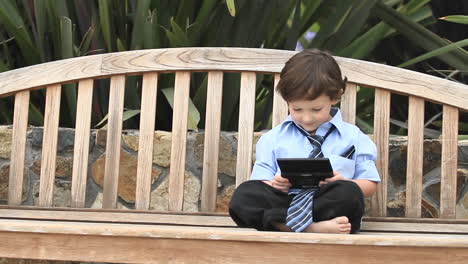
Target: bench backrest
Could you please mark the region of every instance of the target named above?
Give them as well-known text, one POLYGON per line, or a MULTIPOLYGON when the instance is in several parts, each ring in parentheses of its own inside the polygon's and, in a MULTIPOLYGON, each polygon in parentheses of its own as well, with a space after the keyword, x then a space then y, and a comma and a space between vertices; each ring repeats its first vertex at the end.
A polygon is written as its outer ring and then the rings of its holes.
MULTIPOLYGON (((0 73, 0 97, 15 95, 13 130, 8 196, 8 205, 20 205, 24 174, 25 149, 30 91, 36 89, 46 89, 44 130, 39 198, 39 207, 52 207, 55 171, 61 89, 62 84, 78 82, 77 104, 71 197, 72 207, 81 208, 85 203, 93 86, 93 79, 110 78, 110 88, 103 201, 103 209, 116 208, 124 100, 126 75, 143 75, 137 176, 136 209, 145 210, 149 209, 153 144, 158 73, 175 72, 171 160, 169 180, 169 210, 182 210, 187 132, 188 104, 191 72, 208 72, 208 83, 201 202, 201 211, 211 212, 215 210, 218 175, 218 161, 221 115, 221 105, 224 72, 241 72, 236 185, 249 178, 252 164, 256 78, 256 73, 273 74, 275 86, 279 80, 279 74, 284 64, 295 52, 263 49, 235 48, 180 48, 176 49, 143 50, 97 55, 47 63, 0 73)), ((341 103, 344 120, 355 124, 357 86, 375 88, 374 139, 378 147, 378 157, 377 165, 382 181, 372 201, 372 215, 386 216, 389 148, 390 108, 391 92, 409 96, 408 137, 407 189, 406 196, 406 217, 421 217, 424 114, 424 104, 425 100, 443 105, 442 150, 440 216, 446 218, 455 218, 457 163, 457 134, 459 110, 468 111, 468 86, 439 78, 411 71, 379 64, 336 57, 349 83, 341 103)), ((283 99, 274 93, 272 122, 273 126, 282 122, 287 115, 287 106, 283 99)))

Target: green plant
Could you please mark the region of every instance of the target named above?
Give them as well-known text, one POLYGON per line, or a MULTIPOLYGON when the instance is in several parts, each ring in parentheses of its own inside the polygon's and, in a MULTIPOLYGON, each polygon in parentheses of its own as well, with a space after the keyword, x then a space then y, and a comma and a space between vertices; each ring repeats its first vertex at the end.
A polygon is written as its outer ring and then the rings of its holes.
MULTIPOLYGON (((449 43, 429 32, 425 27, 435 21, 427 0, 400 1, 396 0, 270 0, 113 0, 84 1, 74 0, 6 0, 0 2, 0 72, 48 61, 100 53, 140 49, 195 46, 204 47, 212 46, 256 47, 295 50, 298 39, 304 48, 315 47, 330 50, 336 55, 382 62, 379 49, 382 44, 386 45, 403 36, 412 41, 413 45, 429 51, 442 48, 449 43), (315 32, 313 39, 308 32, 315 32)), ((223 103, 222 130, 236 129, 237 124, 236 113, 239 102, 239 74, 225 74, 223 103)), ((257 87, 256 130, 268 128, 271 121, 272 95, 272 75, 258 76, 257 87)), ((204 126, 204 116, 207 75, 195 73, 192 77, 190 91, 192 103, 190 124, 193 130, 204 126)), ((127 128, 138 127, 138 111, 140 103, 141 76, 128 76, 124 107, 133 115, 123 124, 127 128)), ((93 127, 107 115, 108 80, 97 80, 93 98, 93 127)), ((76 103, 76 88, 73 84, 64 88, 60 126, 73 126, 76 103)), ((170 90, 173 86, 174 74, 161 74, 159 82, 162 89, 158 97, 158 111, 170 109, 170 90)), ((30 124, 41 125, 43 118, 43 94, 34 92, 31 98, 30 124)), ((451 49, 449 53, 435 55, 456 69, 466 66, 466 53, 458 49, 451 49)), ((10 97, 5 104, 0 104, 0 123, 10 123, 13 102, 10 97)), ((157 115, 157 129, 170 129, 171 119, 157 115)), ((372 114, 364 110, 358 118, 369 127, 372 114)), ((397 57, 404 57, 406 51, 397 50, 397 57)), ((362 101, 362 106, 369 105, 371 98, 362 101)), ((402 59, 398 64, 407 60, 402 59)))

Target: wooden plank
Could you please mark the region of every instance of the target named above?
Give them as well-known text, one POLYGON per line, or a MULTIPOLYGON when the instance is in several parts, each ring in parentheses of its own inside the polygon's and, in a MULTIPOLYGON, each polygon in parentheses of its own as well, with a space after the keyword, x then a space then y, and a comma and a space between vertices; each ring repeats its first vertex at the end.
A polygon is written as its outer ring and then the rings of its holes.
POLYGON ((254 72, 243 72, 241 75, 241 82, 239 118, 238 133, 238 145, 236 169, 236 186, 249 179, 252 165, 253 143, 254 120, 255 106, 256 75, 254 72))
POLYGON ((69 235, 90 235, 107 236, 115 238, 120 237, 144 237, 178 239, 213 240, 220 242, 228 240, 229 241, 256 242, 254 243, 266 242, 287 243, 310 244, 359 245, 380 246, 385 247, 389 246, 410 247, 435 247, 448 248, 453 247, 468 248, 468 235, 462 235, 432 234, 414 235, 408 236, 403 234, 399 236, 385 237, 377 235, 360 235, 338 234, 281 232, 260 232, 251 229, 235 228, 221 228, 190 226, 164 225, 126 224, 111 223, 52 221, 25 220, 21 221, 5 219, 0 219, 0 232, 64 234, 69 235))
MULTIPOLYGON (((136 213, 128 210, 116 212, 82 211, 58 210, 50 211, 44 210, 1 209, 0 212, 0 219, 63 221, 90 222, 106 223, 145 224, 192 226, 221 227, 236 227, 236 225, 230 217, 226 215, 193 215, 189 214, 157 213, 136 213)), ((383 232, 406 233, 433 234, 453 234, 468 235, 468 221, 439 222, 433 221, 408 222, 401 219, 397 222, 392 222, 372 221, 368 219, 364 219, 361 228, 361 232, 383 232)), ((414 219, 418 221, 423 219, 414 219)))
MULTIPOLYGON (((126 74, 156 71, 172 71, 177 70, 200 71, 212 70, 231 71, 255 71, 269 73, 279 73, 288 59, 297 52, 293 51, 247 48, 215 48, 199 47, 190 48, 142 50, 96 55, 46 63, 0 73, 0 96, 8 95, 21 90, 44 86, 53 83, 62 83, 87 78, 95 78, 120 74, 126 74)), ((404 94, 410 94, 436 102, 442 102, 468 110, 468 90, 465 84, 455 82, 417 72, 381 64, 341 57, 335 57, 343 73, 350 82, 370 87, 378 87, 404 94)))
POLYGON ((432 102, 444 102, 450 105, 459 107, 465 109, 468 107, 468 89, 461 87, 467 85, 459 83, 460 85, 455 84, 455 82, 446 83, 444 79, 400 68, 398 70, 394 67, 378 63, 370 62, 364 62, 361 60, 339 57, 335 57, 342 71, 343 75, 347 77, 349 82, 360 84, 367 87, 371 87, 382 88, 394 93, 409 95, 413 95, 432 102), (455 89, 450 91, 446 90, 445 84, 450 85, 455 89))
POLYGON ((442 147, 441 162, 441 169, 440 212, 440 217, 445 218, 456 218, 456 204, 457 182, 458 143, 458 130, 459 116, 458 109, 444 104, 443 109, 442 147))
POLYGON ((384 222, 382 223, 388 222, 409 223, 422 223, 443 224, 468 224, 468 219, 452 219, 430 218, 415 218, 395 217, 391 217, 387 216, 385 217, 363 217, 363 221, 374 222, 384 222))
POLYGON ((186 150, 187 130, 188 107, 189 99, 190 77, 190 72, 176 72, 173 112, 172 137, 171 158, 168 193, 169 205, 168 204, 169 210, 183 210, 183 203, 185 167, 186 150))
POLYGON ((223 48, 196 47, 192 48, 160 49, 113 53, 114 54, 103 54, 102 69, 103 73, 112 73, 125 71, 127 73, 144 72, 150 69, 161 71, 172 71, 176 70, 187 71, 252 71, 268 73, 280 73, 285 63, 290 57, 296 53, 292 51, 266 49, 260 48, 223 48))
POLYGON ((423 158, 424 122, 424 100, 410 95, 409 100, 408 135, 407 164, 407 172, 406 179, 407 183, 406 188, 406 209, 405 213, 406 217, 421 217, 421 211, 422 190, 423 158))
POLYGON ((468 252, 465 248, 442 248, 413 246, 409 247, 381 246, 312 244, 264 242, 260 243, 219 240, 172 239, 153 237, 119 237, 88 235, 74 235, 2 232, 0 235, 9 241, 0 251, 0 257, 36 259, 44 259, 87 262, 145 263, 152 263, 156 260, 163 263, 284 263, 294 258, 295 262, 308 263, 312 258, 315 263, 353 263, 400 264, 404 255, 405 261, 417 264, 447 263, 456 264, 466 263, 468 252), (34 247, 29 246, 32 240, 36 243, 34 247), (276 252, 286 252, 280 255, 276 252))
POLYGON ((276 90, 276 88, 280 80, 280 74, 275 74, 274 77, 274 84, 273 105, 272 126, 275 127, 275 126, 280 124, 287 118, 288 114, 288 107, 287 103, 276 90))
POLYGON ((357 89, 357 85, 353 83, 346 83, 346 88, 343 95, 342 96, 340 108, 342 113, 343 120, 348 123, 355 124, 356 116, 356 107, 357 89))
POLYGON ((201 198, 201 211, 211 212, 216 210, 216 205, 218 178, 218 169, 219 151, 220 135, 222 103, 223 77, 223 72, 208 72, 208 80, 206 112, 203 164, 203 174, 201 198))
POLYGON ((148 209, 150 202, 150 196, 152 180, 152 175, 153 143, 155 127, 156 109, 157 89, 158 73, 147 73, 143 75, 142 100, 141 104, 139 141, 138 156, 137 178, 136 189, 136 201, 135 205, 136 209, 148 209))
POLYGON ((10 164, 9 172, 8 195, 8 205, 20 205, 22 202, 22 196, 24 172, 25 154, 26 137, 28 121, 28 117, 30 94, 29 90, 15 94, 14 114, 13 127, 10 164))
POLYGON ((73 162, 72 183, 71 195, 72 199, 71 204, 72 207, 85 207, 85 198, 87 179, 89 148, 89 143, 91 120, 92 97, 93 93, 93 79, 87 79, 79 82, 77 105, 76 125, 73 162))
POLYGON ((388 173, 389 167, 389 140, 390 118, 390 106, 391 96, 390 92, 382 89, 376 89, 375 92, 374 127, 374 138, 377 148, 377 154, 378 158, 376 162, 376 166, 382 181, 378 185, 376 195, 375 193, 371 200, 371 211, 373 216, 387 216, 387 186, 389 177, 388 173))
POLYGON ((461 234, 468 235, 468 224, 442 224, 420 223, 406 223, 378 222, 374 222, 364 221, 362 227, 362 231, 385 232, 396 232, 401 233, 418 233, 435 234, 439 233, 452 234, 461 234))
POLYGON ((44 207, 48 207, 53 205, 53 194, 55 182, 56 158, 57 144, 59 120, 60 107, 61 89, 60 85, 47 86, 46 93, 46 101, 44 119, 43 141, 40 181, 39 200, 38 205, 44 207))
POLYGON ((5 219, 28 220, 68 221, 85 222, 114 223, 156 224, 175 225, 203 226, 218 227, 236 227, 236 225, 230 217, 226 215, 203 215, 181 214, 177 214, 166 212, 162 212, 156 213, 152 211, 143 213, 142 212, 136 213, 132 210, 128 210, 116 212, 82 211, 58 210, 51 211, 43 210, 32 210, 9 209, 5 210, 0 210, 0 218, 5 219))
POLYGON ((125 84, 125 76, 120 75, 111 77, 110 88, 109 103, 107 135, 106 150, 105 170, 103 192, 103 208, 116 208, 117 196, 120 159, 121 139, 122 129, 124 100, 125 84))
MULTIPOLYGON (((104 213, 113 212, 111 213, 136 214, 155 214, 178 215, 205 216, 225 217, 229 217, 228 212, 197 212, 157 210, 137 210, 117 209, 84 208, 56 207, 46 207, 38 209, 38 207, 24 205, 20 206, 0 205, 0 217, 2 216, 2 212, 6 212, 3 215, 7 216, 10 210, 19 210, 23 212, 27 215, 34 215, 36 211, 46 211, 50 214, 54 214, 57 212, 81 212, 104 213)), ((399 223, 418 223, 441 224, 445 224, 468 225, 468 219, 453 219, 431 218, 416 218, 394 217, 366 217, 368 216, 362 218, 364 222, 399 223)))

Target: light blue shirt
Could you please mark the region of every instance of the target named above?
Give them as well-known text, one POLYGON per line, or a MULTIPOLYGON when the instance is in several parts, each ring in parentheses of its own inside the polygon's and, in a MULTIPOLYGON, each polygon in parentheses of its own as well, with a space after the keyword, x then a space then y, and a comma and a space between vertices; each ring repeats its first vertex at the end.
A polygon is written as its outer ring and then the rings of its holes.
MULTIPOLYGON (((321 124, 315 134, 324 136, 332 125, 336 127, 326 139, 322 145, 322 150, 324 157, 329 158, 331 164, 334 171, 339 171, 346 179, 364 179, 376 182, 380 182, 380 178, 376 169, 375 162, 377 155, 377 151, 375 143, 356 126, 343 121, 340 110, 333 107, 331 112, 336 112, 332 119, 328 122, 321 124), (350 159, 340 156, 347 150, 354 145, 357 152, 350 159)), ((256 159, 251 176, 251 180, 272 180, 274 176, 281 173, 276 158, 307 158, 314 147, 309 141, 294 125, 290 115, 286 120, 263 135, 259 140, 256 146, 256 159)))

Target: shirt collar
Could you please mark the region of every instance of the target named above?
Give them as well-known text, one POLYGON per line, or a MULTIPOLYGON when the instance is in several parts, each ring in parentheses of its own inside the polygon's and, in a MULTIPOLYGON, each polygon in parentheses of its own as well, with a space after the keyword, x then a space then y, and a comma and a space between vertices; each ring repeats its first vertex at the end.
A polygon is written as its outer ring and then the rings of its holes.
MULTIPOLYGON (((331 120, 320 125, 317 130, 317 134, 322 136, 326 134, 326 133, 332 125, 334 125, 339 133, 343 134, 344 125, 340 109, 336 107, 332 107, 330 110, 330 115, 333 116, 331 120)), ((294 122, 291 117, 291 115, 289 115, 283 123, 284 124, 292 122, 294 122)))

